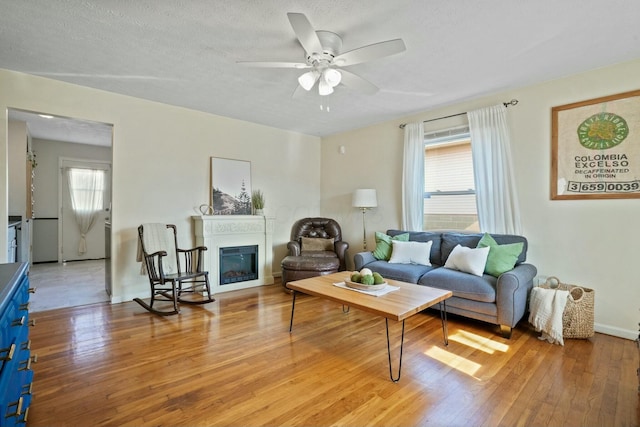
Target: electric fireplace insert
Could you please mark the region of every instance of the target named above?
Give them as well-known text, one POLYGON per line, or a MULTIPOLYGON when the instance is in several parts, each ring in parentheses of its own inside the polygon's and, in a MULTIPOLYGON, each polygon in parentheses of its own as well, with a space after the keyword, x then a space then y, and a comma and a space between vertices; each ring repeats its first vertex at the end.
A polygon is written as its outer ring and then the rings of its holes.
POLYGON ((219 261, 220 285, 225 285, 254 280, 258 279, 258 245, 250 245, 248 246, 240 246, 220 248, 219 261))

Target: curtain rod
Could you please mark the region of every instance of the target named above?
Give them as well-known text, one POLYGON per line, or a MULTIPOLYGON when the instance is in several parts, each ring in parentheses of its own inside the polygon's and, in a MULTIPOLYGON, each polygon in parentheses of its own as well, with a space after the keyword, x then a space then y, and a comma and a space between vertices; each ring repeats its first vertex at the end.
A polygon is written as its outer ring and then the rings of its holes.
MULTIPOLYGON (((432 119, 424 120, 423 123, 440 120, 444 119, 463 115, 467 114, 467 112, 461 112, 463 113, 459 113, 441 117, 432 119)), ((502 102, 505 107, 512 105, 514 106, 518 104, 518 100, 516 99, 512 99, 511 101, 507 102, 502 102)), ((399 128, 404 129, 406 125, 406 123, 402 123, 404 124, 399 125, 399 128)))

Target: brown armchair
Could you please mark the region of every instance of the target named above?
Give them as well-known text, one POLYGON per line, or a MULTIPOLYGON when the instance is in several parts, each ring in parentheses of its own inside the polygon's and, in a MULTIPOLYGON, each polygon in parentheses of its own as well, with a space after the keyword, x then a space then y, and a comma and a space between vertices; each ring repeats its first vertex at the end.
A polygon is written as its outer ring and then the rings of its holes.
POLYGON ((287 282, 346 270, 346 252, 349 246, 347 242, 342 241, 341 227, 334 219, 315 217, 300 219, 293 224, 291 231, 290 240, 287 245, 289 255, 282 260, 282 283, 286 287, 287 282))
POLYGON ((327 218, 304 218, 297 221, 292 227, 290 241, 287 245, 290 256, 298 256, 302 255, 309 256, 337 256, 340 263, 339 271, 344 271, 346 268, 346 251, 350 245, 346 242, 342 241, 341 227, 335 220, 327 218), (311 240, 313 239, 322 239, 320 240, 311 240))

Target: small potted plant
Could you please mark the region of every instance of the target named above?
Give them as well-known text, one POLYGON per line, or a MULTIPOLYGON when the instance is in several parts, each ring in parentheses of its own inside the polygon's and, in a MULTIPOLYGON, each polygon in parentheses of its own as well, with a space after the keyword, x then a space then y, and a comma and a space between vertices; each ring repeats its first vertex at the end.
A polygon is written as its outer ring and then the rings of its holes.
POLYGON ((261 190, 253 190, 252 193, 251 200, 255 215, 263 215, 263 211, 265 203, 264 195, 261 190))

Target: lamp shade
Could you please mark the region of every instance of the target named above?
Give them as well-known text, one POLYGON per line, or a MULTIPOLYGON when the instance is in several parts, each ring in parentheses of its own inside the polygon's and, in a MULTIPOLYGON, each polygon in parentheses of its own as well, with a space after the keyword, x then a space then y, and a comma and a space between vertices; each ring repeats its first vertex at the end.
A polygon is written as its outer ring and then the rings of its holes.
POLYGON ((314 70, 312 70, 301 75, 298 79, 299 84, 306 90, 308 91, 312 88, 319 77, 320 76, 318 72, 314 70))
POLYGON ((329 68, 323 72, 323 78, 326 82, 328 84, 332 87, 336 86, 340 83, 341 79, 341 73, 337 70, 329 68))
POLYGON ((331 94, 334 90, 332 86, 323 79, 320 79, 319 82, 318 91, 319 89, 319 95, 324 96, 331 94))
POLYGON ((359 208, 370 208, 377 207, 377 195, 375 189, 357 189, 353 194, 352 202, 352 206, 359 208))

